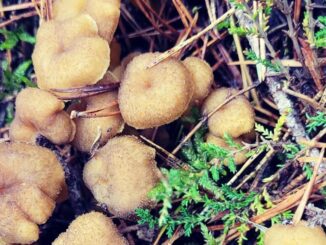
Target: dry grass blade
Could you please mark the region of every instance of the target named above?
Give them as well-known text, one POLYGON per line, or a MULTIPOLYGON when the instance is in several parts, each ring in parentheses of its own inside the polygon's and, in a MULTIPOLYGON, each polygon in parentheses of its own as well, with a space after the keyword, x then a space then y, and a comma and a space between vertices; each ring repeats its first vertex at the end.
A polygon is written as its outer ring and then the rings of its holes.
POLYGON ((325 148, 322 148, 318 161, 314 164, 313 176, 311 178, 305 189, 303 196, 299 205, 297 209, 293 218, 293 223, 296 224, 300 221, 302 216, 304 212, 305 207, 310 196, 312 192, 318 173, 319 168, 323 160, 323 157, 325 152, 325 148))
POLYGON ((235 11, 235 10, 236 9, 232 8, 229 10, 220 17, 214 22, 209 25, 201 31, 200 32, 181 43, 169 50, 161 54, 157 59, 158 60, 152 61, 154 62, 147 67, 148 68, 150 68, 156 65, 161 62, 167 58, 172 56, 177 53, 178 53, 178 51, 190 44, 201 37, 203 35, 214 28, 218 24, 220 23, 231 16, 235 11))

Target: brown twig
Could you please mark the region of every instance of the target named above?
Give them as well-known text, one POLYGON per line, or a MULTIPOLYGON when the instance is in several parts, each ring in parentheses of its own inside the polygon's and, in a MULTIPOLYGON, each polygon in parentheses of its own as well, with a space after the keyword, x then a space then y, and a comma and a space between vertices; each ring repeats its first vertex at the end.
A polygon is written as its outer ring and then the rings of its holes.
POLYGON ((319 170, 319 168, 323 160, 323 157, 325 152, 325 148, 322 148, 320 155, 318 160, 314 166, 313 175, 308 183, 305 188, 305 190, 303 196, 295 213, 293 217, 293 223, 296 224, 300 221, 302 216, 304 212, 305 207, 310 195, 311 195, 313 187, 315 183, 319 170))

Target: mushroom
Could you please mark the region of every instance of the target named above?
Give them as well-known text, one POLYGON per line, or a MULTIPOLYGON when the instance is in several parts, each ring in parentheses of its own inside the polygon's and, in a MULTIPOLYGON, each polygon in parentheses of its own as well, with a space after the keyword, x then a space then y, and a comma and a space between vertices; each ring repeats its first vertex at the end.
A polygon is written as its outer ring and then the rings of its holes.
MULTIPOLYGON (((208 126, 210 133, 216 136, 223 137, 225 133, 229 135, 233 138, 237 138, 242 135, 250 132, 254 127, 255 120, 254 115, 254 111, 250 103, 244 95, 240 95, 225 105, 212 115, 208 120, 208 126)), ((204 102, 202 109, 203 115, 206 115, 213 111, 216 107, 223 103, 228 97, 237 93, 238 92, 236 89, 226 88, 221 88, 216 90, 215 90, 208 96, 204 102)))
POLYGON ((55 144, 63 144, 71 142, 73 140, 75 133, 75 124, 64 110, 64 103, 48 92, 35 88, 26 88, 17 95, 16 102, 16 111, 15 118, 10 127, 10 137, 12 141, 20 141, 24 142, 35 143, 36 138, 39 134, 45 137, 55 144))
POLYGON ((102 112, 107 114, 107 116, 99 117, 85 118, 79 117, 75 119, 76 127, 76 134, 74 139, 73 144, 78 150, 85 152, 90 152, 94 144, 98 139, 99 146, 103 146, 108 140, 108 139, 113 137, 122 131, 124 127, 124 123, 118 108, 117 102, 118 92, 109 92, 87 98, 82 102, 86 102, 86 111, 90 111, 94 109, 105 108, 102 112))
POLYGON ((103 77, 109 66, 110 62, 110 51, 108 43, 98 35, 97 25, 89 15, 84 14, 62 21, 58 21, 52 20, 41 24, 36 37, 36 45, 32 57, 37 79, 37 83, 39 88, 47 90, 54 89, 63 89, 67 88, 80 87, 97 83, 103 77))
MULTIPOLYGON (((243 150, 236 148, 234 148, 228 145, 223 138, 217 137, 210 133, 209 132, 206 136, 206 143, 208 143, 213 144, 217 146, 225 149, 230 151, 234 151, 235 152, 233 156, 234 158, 235 163, 238 165, 242 164, 247 160, 246 153, 249 151, 247 150, 243 150)), ((233 141, 241 147, 243 146, 242 142, 242 138, 233 139, 235 140, 233 141)))
POLYGON ((109 211, 120 217, 126 217, 134 212, 135 209, 147 206, 151 204, 148 193, 158 182, 158 178, 155 157, 155 150, 152 148, 143 144, 135 136, 121 136, 110 139, 105 146, 101 148, 85 166, 83 177, 86 184, 93 194, 96 200, 106 205, 109 211))
POLYGON ((110 43, 113 37, 113 35, 118 25, 120 14, 120 0, 60 0, 56 0, 53 5, 53 13, 54 19, 60 21, 72 18, 77 16, 81 14, 87 14, 91 16, 95 21, 98 27, 100 36, 105 39, 110 43))
POLYGON ((127 55, 127 56, 123 58, 120 65, 115 67, 112 72, 116 77, 118 80, 122 80, 123 74, 124 73, 127 66, 135 57, 141 54, 140 52, 136 51, 135 51, 131 53, 127 55))
POLYGON ((277 244, 288 245, 326 245, 326 235, 321 227, 309 227, 306 222, 300 222, 295 225, 284 225, 278 224, 274 225, 266 231, 264 241, 264 245, 273 245, 277 244))
POLYGON ((65 188, 64 172, 54 153, 45 148, 33 145, 22 143, 1 143, 0 146, 0 243, 9 244, 29 244, 38 240, 39 234, 39 229, 37 225, 44 224, 51 215, 55 206, 55 202, 59 196, 60 192, 65 188))
POLYGON ((138 129, 142 129, 155 127, 170 123, 178 118, 184 113, 188 106, 193 94, 193 85, 189 76, 188 71, 182 63, 173 58, 169 58, 150 68, 148 67, 153 61, 159 57, 160 53, 146 53, 135 57, 128 65, 124 74, 119 91, 119 105, 122 116, 125 122, 129 125, 138 129))
POLYGON ((199 58, 195 57, 188 57, 182 62, 186 67, 188 70, 190 74, 191 79, 194 84, 194 93, 192 97, 192 103, 196 103, 197 104, 204 100, 208 95, 211 89, 213 82, 214 77, 213 76, 213 71, 209 64, 203 60, 199 58))
POLYGON ((67 245, 65 244, 74 245, 88 245, 96 243, 102 245, 102 244, 125 245, 129 243, 126 240, 118 231, 111 219, 107 217, 101 213, 97 212, 91 212, 80 216, 73 221, 69 226, 66 232, 60 234, 52 244, 53 245, 67 245))

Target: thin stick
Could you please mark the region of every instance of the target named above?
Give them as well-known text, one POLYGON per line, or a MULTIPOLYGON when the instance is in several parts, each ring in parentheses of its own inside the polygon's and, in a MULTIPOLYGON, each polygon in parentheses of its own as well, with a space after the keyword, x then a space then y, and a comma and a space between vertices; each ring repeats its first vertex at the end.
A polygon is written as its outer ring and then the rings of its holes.
POLYGON ((251 164, 263 151, 257 153, 256 154, 249 158, 237 173, 233 176, 231 180, 228 181, 227 185, 229 185, 229 186, 233 184, 237 179, 251 164))
POLYGON ((312 192, 313 187, 317 177, 319 168, 322 162, 325 151, 325 147, 324 149, 323 147, 320 153, 319 158, 315 165, 314 166, 313 176, 311 178, 308 184, 305 189, 303 196, 297 209, 294 215, 293 219, 293 223, 296 224, 300 221, 302 216, 304 212, 305 207, 310 196, 312 192))
POLYGON ((24 3, 11 5, 2 7, 0 8, 0 12, 6 12, 20 10, 24 9, 33 8, 37 5, 41 3, 39 2, 41 1, 37 0, 36 1, 24 3))
POLYGON ((283 90, 286 93, 290 95, 298 98, 305 101, 315 108, 316 109, 320 109, 320 107, 319 103, 312 98, 309 98, 311 97, 305 95, 292 90, 288 88, 284 87, 283 90))
POLYGON ((0 28, 2 28, 8 25, 21 19, 27 18, 37 15, 37 12, 35 11, 30 11, 32 12, 22 13, 24 14, 14 16, 8 20, 5 21, 0 23, 0 28))
POLYGON ((243 89, 237 93, 227 98, 223 103, 219 105, 211 112, 198 123, 187 135, 172 152, 173 155, 175 155, 182 147, 196 132, 201 126, 203 126, 206 121, 214 114, 225 105, 240 95, 258 86, 261 83, 256 83, 254 84, 244 89, 243 89))
POLYGON ((73 110, 71 113, 70 117, 71 119, 80 118, 87 118, 106 117, 120 114, 120 111, 111 111, 113 106, 114 106, 118 105, 118 101, 112 101, 112 102, 108 104, 108 105, 102 108, 94 109, 83 111, 77 111, 73 110))

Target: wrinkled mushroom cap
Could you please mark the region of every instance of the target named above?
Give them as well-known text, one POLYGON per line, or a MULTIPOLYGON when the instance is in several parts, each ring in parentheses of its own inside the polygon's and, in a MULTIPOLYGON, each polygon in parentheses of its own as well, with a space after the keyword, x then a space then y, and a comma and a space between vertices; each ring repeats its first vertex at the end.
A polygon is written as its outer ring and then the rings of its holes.
POLYGON ((110 139, 106 145, 98 151, 92 159, 86 164, 83 177, 87 186, 92 192, 96 200, 105 204, 112 213, 119 216, 127 216, 132 213, 135 209, 147 206, 150 202, 148 197, 148 193, 155 185, 158 181, 156 164, 155 160, 155 150, 141 143, 136 137, 130 136, 122 136, 110 139))
MULTIPOLYGON (((225 133, 229 135, 234 138, 236 138, 242 135, 251 131, 254 127, 255 120, 254 115, 254 111, 250 103, 245 96, 241 95, 225 105, 221 108, 208 119, 208 127, 210 132, 216 136, 223 137, 225 133)), ((239 92, 235 89, 221 88, 214 91, 208 96, 204 102, 202 110, 203 115, 206 115, 213 111, 216 107, 223 103, 228 97, 233 95, 239 92)))
POLYGON ((160 126, 171 122, 177 119, 184 113, 187 108, 193 93, 193 86, 189 79, 188 72, 184 65, 180 62, 173 58, 169 58, 151 68, 147 68, 159 55, 159 53, 146 53, 136 57, 131 61, 127 67, 123 77, 119 92, 119 104, 121 113, 123 118, 127 124, 138 129, 142 129, 160 126))
POLYGON ((110 56, 110 51, 108 43, 103 39, 98 36, 96 23, 90 16, 84 14, 67 20, 58 22, 54 20, 42 23, 37 33, 35 48, 32 57, 37 79, 38 88, 49 90, 55 88, 63 89, 66 88, 79 87, 94 84, 102 78, 109 66, 110 56))
POLYGON ((98 27, 100 36, 107 40, 110 43, 118 24, 120 15, 120 0, 64 0, 56 0, 53 5, 53 15, 55 20, 60 20, 60 21, 75 17, 82 13, 90 15, 95 21, 98 27))
POLYGON ((55 202, 59 195, 61 190, 65 188, 64 172, 54 153, 44 148, 38 146, 21 143, 0 143, 0 150, 0 241, 2 240, 6 243, 30 244, 38 239, 39 233, 38 224, 44 224, 51 215, 55 206, 55 202))
POLYGON ((192 98, 192 102, 195 103, 199 103, 207 97, 211 89, 213 82, 214 77, 213 76, 213 71, 209 64, 203 60, 199 58, 195 57, 187 57, 183 62, 190 74, 190 76, 194 84, 194 93, 192 98))
MULTIPOLYGON (((244 163, 247 159, 246 154, 248 151, 248 150, 239 151, 239 149, 235 148, 232 147, 227 144, 223 138, 217 137, 212 134, 208 133, 206 137, 206 142, 217 146, 223 148, 232 152, 232 151, 236 152, 233 156, 236 164, 239 165, 244 163)), ((238 139, 234 139, 234 142, 239 145, 242 146, 242 139, 236 138, 238 139)))
POLYGON ((308 227, 305 222, 301 222, 296 225, 284 225, 278 224, 274 225, 266 231, 265 236, 264 245, 273 245, 277 244, 288 245, 326 245, 326 235, 321 227, 308 227))
POLYGON ((69 143, 73 138, 75 134, 75 124, 64 110, 64 103, 48 92, 35 88, 26 88, 17 95, 16 102, 16 111, 15 118, 10 129, 10 140, 34 143, 37 135, 41 135, 47 138, 52 142, 56 144, 60 144, 69 143))
POLYGON ((69 226, 66 232, 60 234, 56 240, 51 245, 90 245, 95 243, 100 245, 104 244, 121 245, 128 244, 125 238, 121 235, 119 233, 112 220, 107 217, 101 213, 97 212, 91 212, 80 216, 73 221, 69 226))
MULTIPOLYGON (((122 131, 124 127, 124 123, 122 118, 120 114, 114 115, 105 117, 89 118, 79 118, 75 119, 76 127, 76 134, 74 139, 73 144, 78 150, 85 152, 90 152, 96 140, 100 137, 99 144, 101 146, 105 144, 108 140, 108 139, 113 137, 122 131)), ((102 94, 98 95, 87 98, 85 101, 87 105, 86 110, 102 108, 117 100, 117 92, 109 92, 102 94)), ((120 110, 117 105, 111 107, 105 110, 108 112, 116 112, 120 110)))

